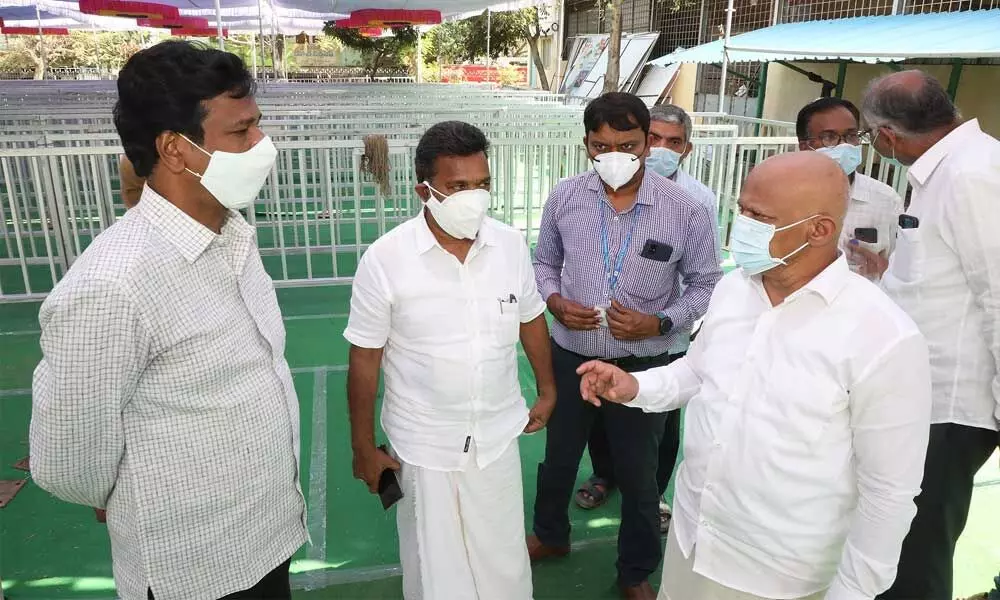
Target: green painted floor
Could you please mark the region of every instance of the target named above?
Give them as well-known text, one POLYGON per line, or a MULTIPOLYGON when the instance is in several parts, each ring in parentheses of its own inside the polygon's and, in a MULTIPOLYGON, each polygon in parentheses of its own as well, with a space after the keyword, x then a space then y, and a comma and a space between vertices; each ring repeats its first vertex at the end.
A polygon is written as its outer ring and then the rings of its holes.
MULTIPOLYGON (((400 599, 400 581, 394 568, 398 562, 394 516, 383 512, 375 499, 352 476, 344 389, 347 346, 340 336, 346 322, 349 288, 279 289, 279 298, 286 320, 289 359, 301 403, 303 487, 312 506, 319 500, 318 490, 309 493, 311 480, 324 472, 313 440, 325 437, 325 530, 315 537, 326 552, 302 549, 292 565, 296 585, 322 588, 295 592, 298 599, 400 599)), ((104 527, 96 522, 90 509, 61 503, 30 483, 6 509, 0 510, 0 574, 8 600, 27 598, 65 599, 114 598, 109 545, 104 527)), ((27 454, 31 373, 40 356, 37 328, 37 304, 0 304, 0 480, 24 476, 10 465, 27 454)), ((592 599, 618 597, 613 589, 617 495, 608 506, 592 513, 571 509, 577 547, 566 559, 535 567, 536 599, 592 599)), ((956 558, 956 594, 966 595, 985 590, 1000 566, 1000 515, 1000 473, 995 456, 981 474, 968 526, 956 558)), ((524 469, 525 511, 528 516, 535 487, 535 472, 544 448, 544 434, 521 439, 524 469)), ((522 382, 530 402, 533 384, 525 366, 522 382)), ((589 464, 581 466, 581 479, 589 473, 589 464)), ((322 519, 313 520, 314 531, 322 519)))

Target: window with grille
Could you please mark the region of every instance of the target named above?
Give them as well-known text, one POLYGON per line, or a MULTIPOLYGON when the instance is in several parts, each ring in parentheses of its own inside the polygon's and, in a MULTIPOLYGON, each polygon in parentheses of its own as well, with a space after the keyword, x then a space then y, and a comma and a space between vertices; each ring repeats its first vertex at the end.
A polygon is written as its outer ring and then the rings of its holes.
POLYGON ((901 0, 901 8, 900 12, 904 14, 914 14, 944 12, 951 12, 971 10, 986 10, 1000 8, 1000 0, 901 0))

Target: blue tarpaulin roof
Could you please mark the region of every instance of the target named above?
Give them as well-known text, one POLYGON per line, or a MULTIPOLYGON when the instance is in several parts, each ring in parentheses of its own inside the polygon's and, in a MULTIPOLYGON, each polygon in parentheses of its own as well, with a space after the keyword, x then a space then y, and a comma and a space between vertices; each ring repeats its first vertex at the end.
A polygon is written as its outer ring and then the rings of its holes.
MULTIPOLYGON (((759 62, 809 60, 845 60, 870 63, 899 61, 922 58, 979 58, 1000 57, 1000 9, 988 10, 905 15, 863 17, 782 24, 732 36, 726 49, 730 62, 759 62)), ((724 44, 722 39, 687 49, 683 49, 653 60, 650 64, 661 66, 674 63, 723 63, 724 44)))

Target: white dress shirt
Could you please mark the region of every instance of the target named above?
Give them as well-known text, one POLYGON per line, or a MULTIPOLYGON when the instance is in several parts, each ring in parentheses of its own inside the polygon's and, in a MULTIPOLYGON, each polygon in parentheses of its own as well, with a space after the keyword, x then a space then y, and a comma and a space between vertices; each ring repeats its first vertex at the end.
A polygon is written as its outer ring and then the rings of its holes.
POLYGON ((211 600, 251 587, 290 556, 306 541, 304 501, 298 479, 299 417, 297 397, 284 355, 285 333, 274 289, 257 252, 253 228, 233 211, 218 236, 146 187, 138 205, 93 241, 44 303, 40 315, 43 357, 34 374, 30 446, 32 476, 40 486, 67 501, 106 509, 118 595, 125 600, 144 600, 150 587, 158 600, 211 600))
MULTIPOLYGON (((673 181, 685 189, 702 204, 708 208, 712 219, 716 255, 721 264, 722 254, 719 234, 718 209, 717 197, 712 190, 682 169, 679 168, 674 174, 673 181)), ((677 337, 670 349, 670 354, 674 355, 686 352, 690 345, 690 337, 694 326, 683 329, 683 334, 677 337)), ((685 288, 681 280, 681 287, 682 293, 685 288)))
POLYGON ((500 457, 528 423, 528 412, 518 377, 517 350, 521 326, 544 314, 545 306, 536 287, 529 249, 521 232, 487 217, 463 264, 439 245, 422 213, 379 238, 363 255, 354 280, 349 321, 343 336, 353 345, 364 348, 385 348, 382 366, 386 385, 380 420, 393 448, 405 463, 433 470, 452 471, 464 469, 474 443, 477 464, 481 470, 500 457))
POLYGON ((877 239, 875 243, 859 242, 859 245, 886 258, 890 256, 895 247, 899 215, 903 212, 903 200, 892 187, 862 173, 856 173, 851 188, 850 201, 844 223, 840 241, 841 249, 845 251, 857 228, 873 228, 877 230, 877 239))
POLYGON ((929 345, 934 399, 933 423, 952 423, 997 431, 1000 417, 1000 239, 996 228, 1000 222, 1000 142, 982 131, 975 119, 960 126, 932 147, 907 172, 913 191, 908 214, 919 218, 919 228, 900 230, 896 248, 882 283, 887 292, 917 322, 929 345))
POLYGON ((651 413, 672 410, 686 403, 684 457, 677 476, 673 524, 686 557, 696 547, 694 571, 729 588, 773 599, 801 598, 828 589, 827 600, 870 600, 892 584, 902 543, 916 510, 913 499, 919 491, 929 431, 930 389, 926 346, 914 323, 873 284, 850 271, 843 256, 778 306, 772 306, 758 277, 748 277, 738 270, 726 275, 716 288, 701 331, 686 357, 666 367, 639 373, 640 394, 631 404, 651 413))

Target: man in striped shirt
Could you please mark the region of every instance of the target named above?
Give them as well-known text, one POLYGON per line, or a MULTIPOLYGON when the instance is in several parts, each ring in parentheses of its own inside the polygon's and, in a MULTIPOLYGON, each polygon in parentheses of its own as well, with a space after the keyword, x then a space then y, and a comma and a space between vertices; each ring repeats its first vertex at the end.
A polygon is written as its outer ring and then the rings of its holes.
POLYGON ((658 446, 664 431, 664 415, 639 414, 608 403, 598 409, 580 401, 577 367, 595 357, 633 371, 669 364, 671 346, 706 310, 714 286, 721 277, 714 245, 712 220, 708 209, 680 186, 644 168, 649 151, 650 114, 641 100, 631 94, 609 93, 593 101, 585 110, 586 146, 595 170, 566 180, 554 189, 545 205, 535 258, 536 278, 541 293, 557 322, 553 325, 553 359, 558 399, 549 426, 544 463, 539 466, 533 536, 528 537, 529 553, 536 560, 569 553, 570 530, 568 507, 591 426, 599 411, 605 423, 617 482, 623 496, 619 539, 618 582, 625 598, 653 598, 648 576, 657 568, 661 555, 657 486, 658 446))

